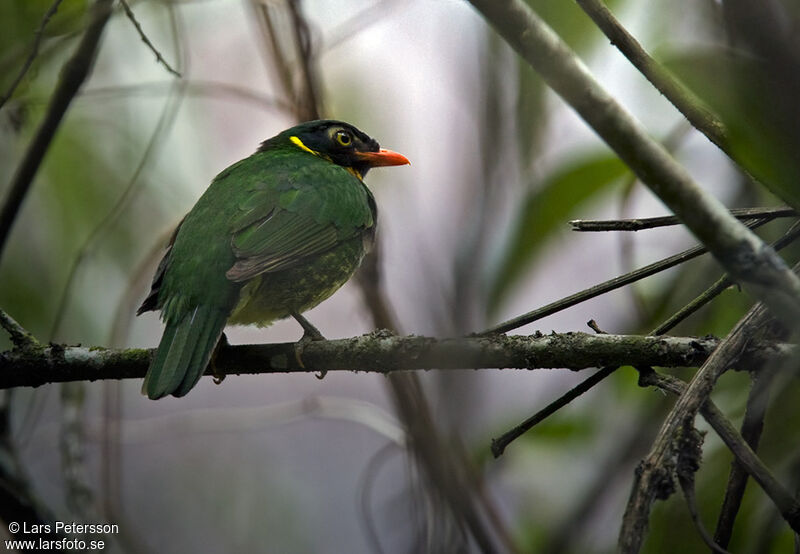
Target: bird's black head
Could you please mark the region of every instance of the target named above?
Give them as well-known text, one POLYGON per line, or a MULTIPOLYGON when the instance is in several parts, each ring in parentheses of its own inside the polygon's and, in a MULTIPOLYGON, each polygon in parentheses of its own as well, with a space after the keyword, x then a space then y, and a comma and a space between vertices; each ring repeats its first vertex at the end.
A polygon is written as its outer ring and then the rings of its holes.
POLYGON ((408 160, 400 154, 380 148, 378 142, 350 124, 334 120, 314 120, 297 125, 264 142, 258 151, 265 151, 278 146, 286 146, 290 145, 308 153, 324 158, 336 164, 352 170, 361 179, 371 167, 409 164, 408 160))

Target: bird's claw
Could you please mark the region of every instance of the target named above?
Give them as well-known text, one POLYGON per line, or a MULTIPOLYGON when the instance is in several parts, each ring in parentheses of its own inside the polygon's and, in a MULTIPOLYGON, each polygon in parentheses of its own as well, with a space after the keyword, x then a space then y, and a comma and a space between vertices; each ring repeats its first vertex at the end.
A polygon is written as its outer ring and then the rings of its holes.
MULTIPOLYGON (((321 341, 326 340, 319 330, 304 317, 298 313, 292 313, 292 315, 304 329, 303 335, 296 344, 295 349, 295 355, 297 363, 300 367, 305 369, 305 365, 302 360, 302 355, 305 345, 311 342, 321 341)), ((327 369, 314 374, 319 380, 323 379, 327 373, 327 369)))
POLYGON ((226 374, 222 372, 215 362, 220 352, 229 346, 229 342, 224 332, 222 334, 212 354, 209 364, 212 373, 212 377, 214 384, 218 385, 222 383, 226 377, 226 374))

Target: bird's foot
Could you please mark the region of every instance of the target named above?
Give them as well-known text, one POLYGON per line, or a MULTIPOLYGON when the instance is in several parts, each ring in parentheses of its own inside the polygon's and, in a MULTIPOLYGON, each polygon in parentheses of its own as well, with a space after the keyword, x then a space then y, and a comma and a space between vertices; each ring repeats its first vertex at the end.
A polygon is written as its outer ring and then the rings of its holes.
POLYGON ((320 333, 320 331, 303 316, 295 312, 290 313, 294 319, 300 324, 304 331, 303 337, 300 340, 304 342, 325 340, 324 336, 320 333))
POLYGON ((220 385, 227 375, 221 371, 216 364, 216 360, 220 352, 229 346, 230 344, 224 332, 223 332, 212 354, 211 359, 209 364, 211 369, 213 381, 216 385, 220 385))
MULTIPOLYGON (((295 351, 296 359, 301 368, 306 368, 302 360, 302 352, 304 348, 308 343, 316 341, 321 341, 325 339, 318 329, 303 316, 296 312, 292 312, 291 315, 302 327, 304 331, 303 335, 296 345, 295 351)), ((323 379, 327 373, 327 371, 321 371, 314 375, 319 379, 323 379)))

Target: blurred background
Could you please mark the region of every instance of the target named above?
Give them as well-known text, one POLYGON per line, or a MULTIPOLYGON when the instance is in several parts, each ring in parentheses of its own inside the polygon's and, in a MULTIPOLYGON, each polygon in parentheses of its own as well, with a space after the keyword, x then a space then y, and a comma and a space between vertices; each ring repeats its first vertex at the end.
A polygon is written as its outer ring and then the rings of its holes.
MULTIPOLYGON (((411 167, 371 171, 367 180, 379 204, 380 286, 400 333, 446 336, 475 332, 695 244, 680 227, 635 233, 574 233, 568 220, 643 217, 668 213, 599 140, 491 30, 468 3, 455 0, 407 1, 142 0, 128 3, 143 31, 180 78, 158 63, 119 4, 111 16, 93 72, 67 114, 18 217, 0 266, 0 306, 42 341, 120 347, 155 347, 163 329, 155 313, 134 317, 170 232, 220 170, 253 152, 260 142, 314 113, 347 121, 411 160, 411 167)), ((58 520, 117 523, 122 532, 110 538, 112 552, 437 552, 478 551, 471 538, 454 543, 413 459, 384 376, 332 372, 320 381, 311 374, 228 377, 219 387, 205 377, 187 398, 151 401, 140 395, 138 381, 69 384, 14 390, 6 396, 8 466, 24 477, 34 497, 58 520)), ((635 465, 647 451, 673 399, 636 386, 637 372, 627 367, 517 441, 496 461, 490 456, 489 442, 585 378, 587 373, 499 370, 426 372, 420 377, 436 428, 470 463, 476 490, 497 549, 524 552, 613 552, 635 465)), ((685 123, 679 113, 615 50, 574 2, 529 0, 531 4, 581 56, 604 86, 674 153, 700 183, 733 208, 781 203, 740 175, 725 155, 685 123)), ((711 98, 721 55, 738 49, 719 3, 712 1, 615 1, 608 5, 650 52, 711 98)), ((718 278, 722 270, 707 256, 520 329, 516 333, 586 331, 591 318, 607 333, 646 333, 718 278)), ((64 0, 46 28, 38 57, 12 98, 0 110, 0 183, 8 183, 38 124, 60 73, 86 25, 88 1, 64 0)), ((24 62, 50 0, 7 0, 0 5, 0 90, 6 91, 24 62)), ((793 536, 764 494, 750 483, 730 547, 735 552, 787 552, 793 536)), ((790 407, 800 399, 797 380, 786 380, 772 399, 760 450, 781 479, 798 473, 798 433, 790 407)), ((354 336, 374 329, 374 315, 356 278, 307 316, 328 339, 354 336)), ((654 506, 645 552, 706 552, 679 494, 654 506)), ((697 481, 701 518, 713 530, 732 457, 710 431, 697 481)), ((749 306, 750 298, 733 288, 672 333, 724 335, 749 306)), ((296 341, 303 332, 292 319, 266 328, 229 328, 226 335, 233 344, 296 341)), ((737 424, 744 411, 749 383, 747 374, 729 373, 718 384, 714 400, 737 424)), ((778 222, 764 229, 765 238, 775 238, 787 224, 778 222)), ((687 380, 691 370, 673 370, 687 380)), ((11 347, 3 333, 0 348, 11 347)))

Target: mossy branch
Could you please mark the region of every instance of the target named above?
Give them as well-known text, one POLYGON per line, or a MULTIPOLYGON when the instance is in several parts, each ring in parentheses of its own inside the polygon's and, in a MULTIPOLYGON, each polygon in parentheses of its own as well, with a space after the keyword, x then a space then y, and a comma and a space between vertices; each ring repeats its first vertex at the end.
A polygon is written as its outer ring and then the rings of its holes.
MULTIPOLYGON (((288 343, 226 346, 218 353, 213 375, 287 373, 309 373, 323 371, 352 371, 388 373, 404 370, 506 368, 530 369, 565 368, 577 371, 602 365, 644 365, 665 367, 700 366, 720 343, 717 338, 655 337, 631 335, 599 335, 575 332, 559 334, 522 336, 496 336, 441 339, 417 336, 396 336, 384 330, 353 338, 305 343, 288 343)), ((109 349, 97 347, 51 345, 37 350, 14 349, 0 354, 0 389, 60 382, 139 378, 144 377, 153 353, 150 349, 109 349)), ((748 348, 745 363, 789 356, 800 351, 796 345, 755 343, 748 348)))

